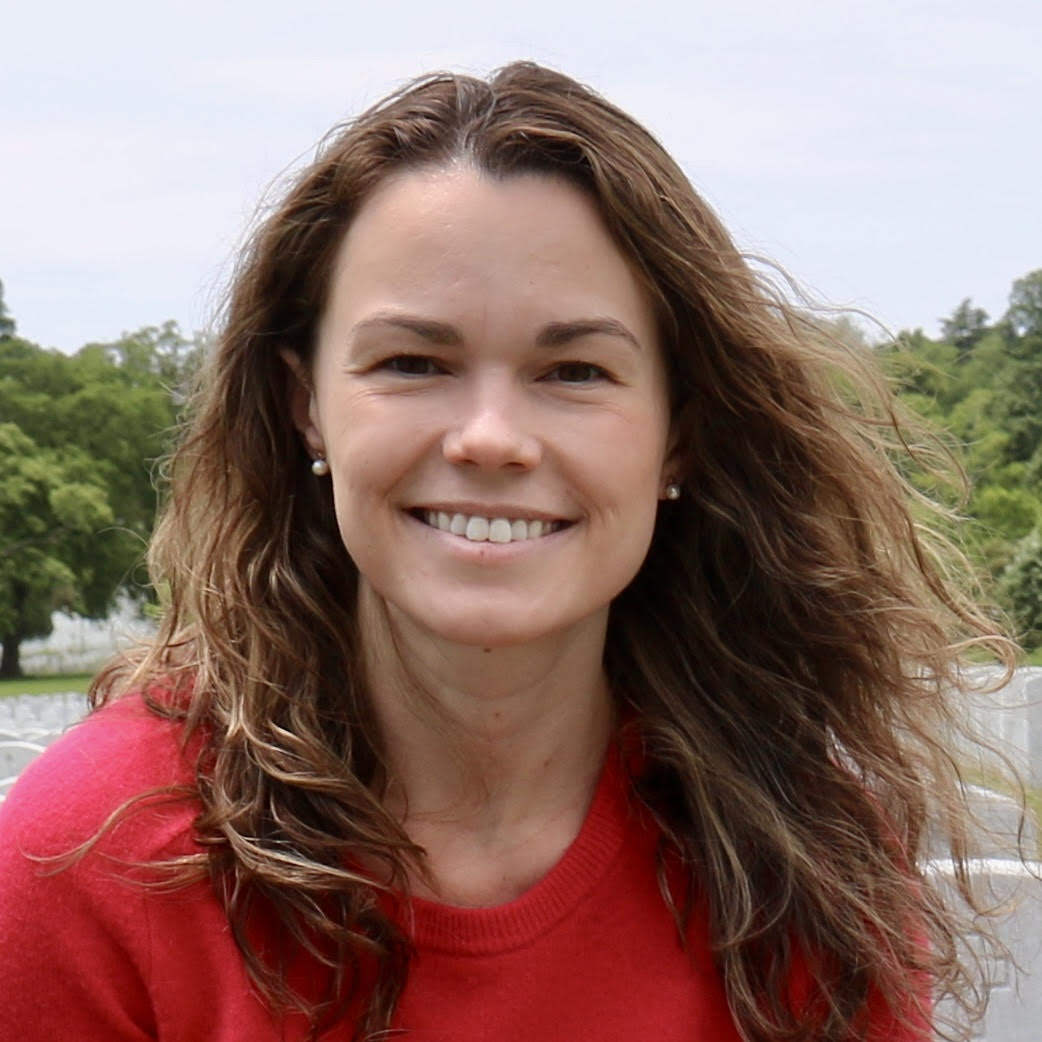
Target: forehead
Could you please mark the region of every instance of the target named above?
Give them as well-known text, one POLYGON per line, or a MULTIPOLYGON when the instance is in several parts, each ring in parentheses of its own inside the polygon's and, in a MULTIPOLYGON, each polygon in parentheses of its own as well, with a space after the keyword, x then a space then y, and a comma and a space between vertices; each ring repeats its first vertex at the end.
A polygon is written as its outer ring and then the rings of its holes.
POLYGON ((443 164, 404 168, 394 172, 379 182, 361 205, 345 235, 345 244, 365 234, 375 224, 385 233, 389 222, 408 235, 427 232, 435 235, 450 230, 463 234, 480 225, 483 236, 495 236, 497 229, 514 236, 520 226, 546 239, 546 224, 531 219, 538 215, 554 216, 555 222, 565 221, 558 229, 559 237, 587 234, 611 241, 596 204, 590 194, 567 179, 548 173, 524 171, 501 176, 493 175, 462 159, 443 164))
POLYGON ((594 202, 582 190, 562 178, 528 173, 496 179, 465 164, 407 170, 383 181, 362 206, 342 239, 332 277, 328 312, 357 317, 359 309, 399 307, 430 312, 432 317, 459 318, 458 311, 473 311, 479 302, 487 311, 527 309, 546 321, 575 317, 554 311, 602 313, 641 324, 641 335, 653 337, 652 310, 648 293, 607 229, 594 202))

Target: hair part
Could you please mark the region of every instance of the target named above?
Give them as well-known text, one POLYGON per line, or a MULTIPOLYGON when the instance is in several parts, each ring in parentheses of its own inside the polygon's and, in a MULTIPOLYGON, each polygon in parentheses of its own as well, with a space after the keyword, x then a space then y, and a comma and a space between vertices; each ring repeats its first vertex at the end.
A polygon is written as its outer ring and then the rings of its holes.
POLYGON ((661 515, 643 569, 612 606, 605 666, 617 697, 627 703, 647 767, 633 785, 690 871, 689 891, 674 902, 679 927, 700 893, 707 898, 715 956, 740 1030, 748 1040, 847 1039, 873 994, 885 996, 899 1017, 914 1018, 922 977, 973 1006, 957 914, 923 871, 925 825, 938 817, 949 825, 952 855, 966 880, 965 799, 947 736, 962 728, 963 652, 982 646, 1010 668, 1013 650, 966 594, 957 551, 938 535, 945 520, 904 474, 941 465, 897 409, 871 358, 840 343, 753 269, 673 160, 643 127, 588 88, 538 65, 516 62, 484 80, 445 73, 416 80, 330 135, 244 249, 229 295, 221 336, 195 391, 181 443, 168 466, 170 492, 149 551, 153 580, 166 601, 158 638, 133 662, 109 666, 91 691, 95 706, 130 688, 146 689, 154 711, 183 718, 187 734, 203 735, 196 775, 198 858, 175 866, 180 878, 212 877, 252 977, 276 1005, 302 1007, 316 1030, 355 1010, 357 1039, 387 1028, 406 978, 409 947, 357 865, 382 865, 387 888, 404 893, 424 856, 381 805, 382 751, 364 680, 356 601, 359 576, 339 537, 328 483, 315 483, 289 408, 289 375, 280 351, 311 359, 336 257, 347 228, 376 186, 403 171, 464 161, 495 178, 534 173, 565 178, 594 199, 606 226, 654 297, 669 377, 673 430, 686 492, 661 515), (328 969, 327 988, 312 996, 292 993, 283 967, 263 960, 249 926, 259 908, 328 969), (813 1002, 792 1002, 790 975, 800 960, 809 968, 813 1002))

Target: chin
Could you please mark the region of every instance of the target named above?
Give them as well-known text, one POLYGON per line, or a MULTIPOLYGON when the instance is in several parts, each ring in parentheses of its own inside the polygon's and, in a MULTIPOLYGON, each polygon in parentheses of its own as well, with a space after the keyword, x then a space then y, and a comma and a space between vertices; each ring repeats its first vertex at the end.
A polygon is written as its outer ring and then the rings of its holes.
POLYGON ((439 610, 426 613, 426 617, 413 615, 413 619, 437 638, 449 643, 467 647, 496 648, 515 648, 561 639, 568 640, 582 635, 585 640, 593 633, 602 631, 606 624, 607 608, 587 614, 561 612, 552 617, 544 605, 521 611, 516 604, 495 606, 487 604, 466 607, 442 605, 439 610))

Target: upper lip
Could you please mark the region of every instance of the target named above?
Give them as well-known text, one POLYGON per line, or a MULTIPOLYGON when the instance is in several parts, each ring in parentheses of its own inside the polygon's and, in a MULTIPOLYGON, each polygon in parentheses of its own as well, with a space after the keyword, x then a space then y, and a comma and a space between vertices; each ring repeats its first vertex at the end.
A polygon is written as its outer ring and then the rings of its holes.
POLYGON ((408 509, 413 510, 443 512, 450 515, 459 514, 484 517, 492 519, 499 518, 530 521, 537 520, 546 522, 571 520, 559 514, 514 504, 463 502, 424 502, 408 509))

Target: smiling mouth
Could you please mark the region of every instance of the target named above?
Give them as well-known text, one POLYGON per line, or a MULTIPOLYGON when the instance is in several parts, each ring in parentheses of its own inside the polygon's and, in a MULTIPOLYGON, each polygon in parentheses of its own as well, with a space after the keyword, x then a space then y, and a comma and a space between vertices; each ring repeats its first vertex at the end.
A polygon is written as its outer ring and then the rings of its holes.
POLYGON ((411 515, 428 526, 474 542, 510 543, 538 539, 569 526, 572 522, 561 520, 548 521, 536 519, 532 520, 482 516, 423 509, 410 510, 411 515))

